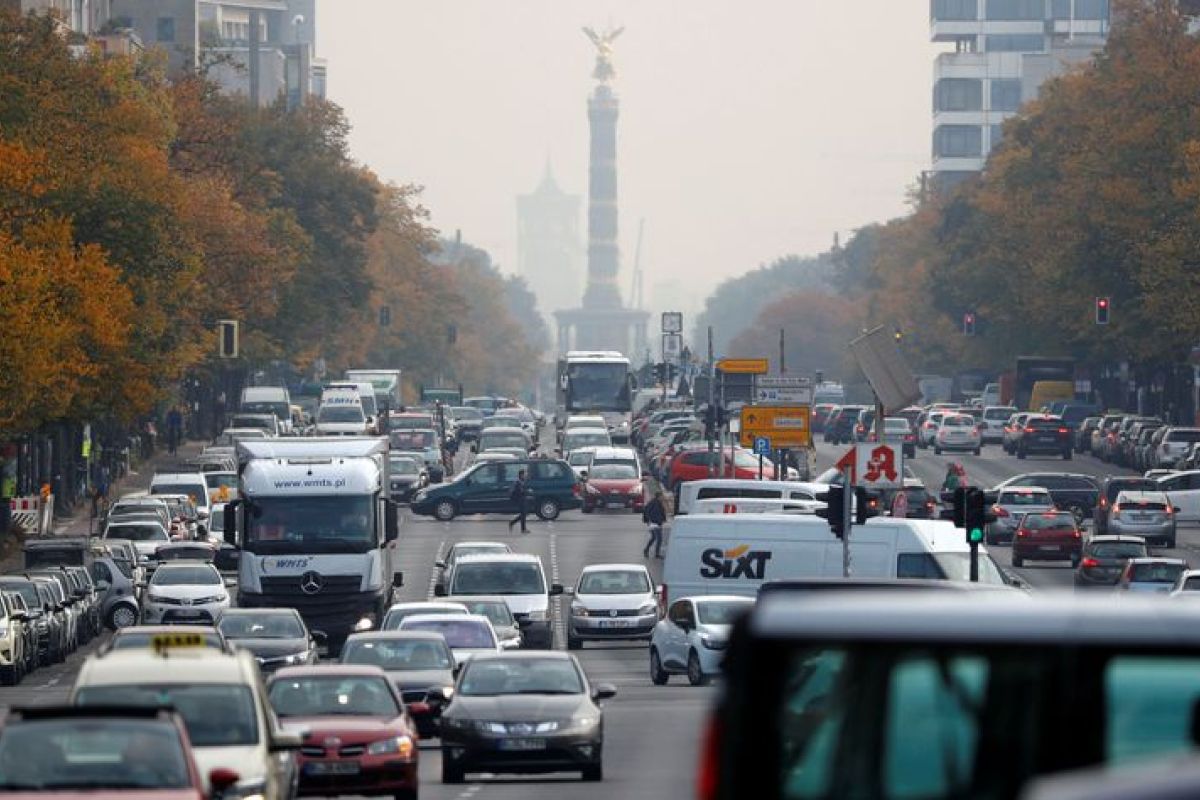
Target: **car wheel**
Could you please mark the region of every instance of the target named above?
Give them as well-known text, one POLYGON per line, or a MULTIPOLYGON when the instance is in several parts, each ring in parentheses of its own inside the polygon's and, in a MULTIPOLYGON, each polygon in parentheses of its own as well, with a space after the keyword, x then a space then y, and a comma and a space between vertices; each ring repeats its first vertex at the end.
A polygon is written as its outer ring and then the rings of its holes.
POLYGON ((457 510, 453 501, 449 500, 442 500, 435 505, 434 516, 439 520, 445 522, 449 522, 456 516, 457 510))
POLYGON ((1065 450, 1063 453, 1063 460, 1069 461, 1073 459, 1073 453, 1069 450, 1065 450))
POLYGON ((687 674, 689 682, 692 686, 703 686, 708 684, 709 678, 704 673, 701 667, 697 653, 693 649, 689 654, 687 666, 687 674))
POLYGON ((465 775, 464 771, 460 768, 455 767, 449 764, 443 755, 442 774, 442 782, 445 784, 459 784, 463 783, 465 775))
POLYGON ((975 456, 980 456, 981 454, 981 448, 977 448, 973 451, 975 456))
POLYGON ((17 669, 15 665, 14 666, 0 667, 0 685, 8 686, 12 686, 16 685, 18 681, 17 674, 17 669))
POLYGON ((539 518, 546 521, 552 521, 558 517, 560 511, 558 502, 552 499, 546 498, 537 503, 536 513, 539 518))
POLYGON ((132 626, 137 624, 137 614, 135 610, 129 606, 125 605, 117 605, 109 612, 107 623, 108 627, 114 630, 132 626))
POLYGON ((1024 559, 1021 557, 1014 554, 1012 557, 1012 562, 1013 566, 1018 568, 1023 567, 1024 563, 1024 559))
POLYGON ((417 787, 394 794, 394 800, 418 800, 419 796, 417 787))
POLYGON ((1026 452, 1022 447, 1016 450, 1016 455, 1019 460, 1026 460, 1026 452))
POLYGON ((940 456, 942 453, 942 449, 938 446, 935 445, 935 454, 940 456))
POLYGON ((582 773, 582 780, 590 782, 595 782, 602 781, 603 777, 603 772, 602 763, 598 763, 583 768, 582 773))
POLYGON ((589 514, 593 513, 594 508, 586 504, 584 504, 581 508, 582 513, 589 514))
POLYGON ((649 659, 650 671, 650 676, 653 684, 661 686, 668 683, 670 676, 663 668, 661 662, 660 657, 656 648, 651 647, 649 659))

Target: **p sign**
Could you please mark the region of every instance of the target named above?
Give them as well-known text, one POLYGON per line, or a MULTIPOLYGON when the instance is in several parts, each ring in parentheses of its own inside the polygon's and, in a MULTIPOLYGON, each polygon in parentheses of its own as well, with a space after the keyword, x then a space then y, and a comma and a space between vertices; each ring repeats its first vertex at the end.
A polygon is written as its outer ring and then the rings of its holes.
POLYGON ((771 454, 771 442, 769 437, 759 436, 754 439, 753 452, 757 455, 767 456, 771 454))
POLYGON ((855 485, 871 489, 898 488, 903 487, 903 449, 886 444, 872 446, 859 444, 856 449, 856 478, 855 485))

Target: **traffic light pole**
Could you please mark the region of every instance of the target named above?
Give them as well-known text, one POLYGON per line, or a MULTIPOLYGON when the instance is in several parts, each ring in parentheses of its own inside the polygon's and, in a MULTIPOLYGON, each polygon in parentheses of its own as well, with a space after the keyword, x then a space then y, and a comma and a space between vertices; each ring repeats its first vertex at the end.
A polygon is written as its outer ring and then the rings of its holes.
POLYGON ((708 360, 708 405, 709 413, 713 415, 714 424, 707 426, 708 466, 710 478, 714 475, 715 462, 714 454, 715 418, 715 364, 713 346, 713 327, 708 325, 707 334, 708 360))
POLYGON ((970 550, 970 563, 969 580, 972 582, 979 582, 978 561, 979 543, 974 541, 969 542, 970 550))
POLYGON ((852 508, 854 493, 851 485, 852 479, 851 469, 847 466, 842 470, 843 483, 844 487, 842 517, 844 521, 844 532, 842 538, 843 562, 843 577, 848 579, 851 575, 851 557, 849 543, 853 519, 852 508))

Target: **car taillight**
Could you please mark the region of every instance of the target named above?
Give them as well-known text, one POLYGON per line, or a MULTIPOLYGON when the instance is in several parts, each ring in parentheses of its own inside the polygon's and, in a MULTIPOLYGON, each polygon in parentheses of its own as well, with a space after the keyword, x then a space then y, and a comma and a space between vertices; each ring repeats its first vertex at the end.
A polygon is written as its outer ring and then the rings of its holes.
POLYGON ((1024 432, 1029 433, 1034 433, 1036 429, 1032 426, 1028 426, 1024 428, 1024 432))
POLYGON ((1103 508, 1107 507, 1108 503, 1107 498, 1105 497, 1101 497, 1099 501, 1100 507, 1103 508))
POLYGON ((993 506, 993 514, 998 517, 1006 517, 1010 516, 1008 512, 1002 507, 998 506, 993 506))
POLYGON ((1060 427, 1057 431, 1061 434, 1065 434, 1069 432, 1069 429, 1065 427, 1060 427))
POLYGON ((697 777, 697 797, 701 800, 716 800, 719 784, 719 774, 721 739, 721 723, 717 714, 713 713, 709 715, 699 761, 699 771, 697 777))
POLYGON ((573 486, 573 494, 578 497, 581 493, 581 484, 577 481, 573 486))
POLYGON ((1111 511, 1112 514, 1119 514, 1121 510, 1120 504, 1113 504, 1111 511))
POLYGON ((1081 565, 1084 568, 1095 568, 1099 566, 1099 563, 1097 559, 1089 557, 1082 560, 1081 565))
POLYGON ((1028 536, 1028 531, 1023 528, 1019 528, 1016 532, 1016 536, 1020 537, 1024 537, 1028 536))
POLYGON ((1077 539, 1081 539, 1081 531, 1077 528, 1073 530, 1073 538, 1077 539))
POLYGON ((1164 510, 1166 515, 1171 516, 1174 514, 1174 510, 1172 506, 1167 506, 1164 510))

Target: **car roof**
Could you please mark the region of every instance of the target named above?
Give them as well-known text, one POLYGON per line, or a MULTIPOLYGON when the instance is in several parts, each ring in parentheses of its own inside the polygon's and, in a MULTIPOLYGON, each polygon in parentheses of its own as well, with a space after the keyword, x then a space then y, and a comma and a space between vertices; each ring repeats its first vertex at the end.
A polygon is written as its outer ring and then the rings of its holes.
POLYGON ((414 601, 398 602, 391 604, 388 608, 389 611, 395 609, 430 608, 451 609, 462 608, 461 604, 454 601, 438 600, 432 601, 414 601))
POLYGON ((399 623, 403 626, 426 622, 433 622, 442 623, 448 620, 456 622, 468 621, 477 624, 484 624, 491 628, 491 621, 487 616, 467 613, 468 614, 456 615, 428 614, 416 614, 407 616, 399 623))
POLYGON ((1039 595, 1036 600, 1021 592, 974 594, 968 604, 955 593, 828 592, 801 597, 785 593, 761 598, 750 618, 751 632, 767 638, 831 641, 895 641, 958 644, 1107 645, 1125 647, 1200 647, 1200 626, 1194 625, 1194 610, 1152 598, 1128 597, 1117 603, 1106 597, 1065 593, 1039 595))
MULTIPOLYGON (((228 617, 247 616, 272 615, 286 615, 296 617, 300 617, 298 610, 292 608, 278 607, 244 608, 232 607, 221 612, 221 621, 228 617)), ((188 630, 193 629, 189 627, 188 630)))
POLYGON ((576 659, 571 654, 564 651, 552 650, 523 650, 515 651, 509 651, 481 653, 471 658, 472 662, 482 660, 516 660, 551 659, 575 663, 576 659))
POLYGON ((490 562, 499 563, 534 563, 541 564, 541 559, 537 555, 525 553, 480 553, 478 554, 467 554, 457 560, 457 564, 490 562))
POLYGON ((462 547, 494 546, 507 548, 511 551, 511 546, 504 542, 493 541, 489 540, 467 540, 458 542, 451 544, 451 549, 456 549, 462 547))
POLYGON ((1087 542, 1088 544, 1109 543, 1134 543, 1145 544, 1145 539, 1144 537, 1127 534, 1107 534, 1105 535, 1094 535, 1089 537, 1087 542))
POLYGON ((444 642, 444 638, 441 634, 434 631, 406 630, 395 630, 356 632, 347 637, 346 643, 361 641, 402 640, 440 640, 444 642))
POLYGON ((564 433, 564 436, 568 435, 587 434, 601 434, 608 435, 608 431, 606 428, 592 427, 575 427, 564 433))
POLYGON ((1132 564, 1161 564, 1168 565, 1183 564, 1186 568, 1188 565, 1184 559, 1178 558, 1158 556, 1148 556, 1146 557, 1137 557, 1129 559, 1127 563, 1132 564))
POLYGON ((625 563, 603 563, 601 564, 592 564, 584 567, 581 571, 581 575, 599 571, 636 571, 649 574, 645 566, 641 564, 625 563))
POLYGON ((270 679, 271 684, 281 680, 310 677, 332 677, 337 676, 360 677, 376 677, 387 680, 387 676, 383 669, 378 666, 369 665, 344 664, 335 662, 323 664, 288 667, 278 669, 270 679))
MULTIPOLYGON (((247 651, 226 652, 205 646, 173 648, 160 655, 149 648, 115 649, 87 659, 80 671, 76 686, 127 685, 146 682, 161 684, 249 684, 256 680, 257 664, 247 651)), ((167 626, 162 633, 185 633, 194 631, 167 626)))

